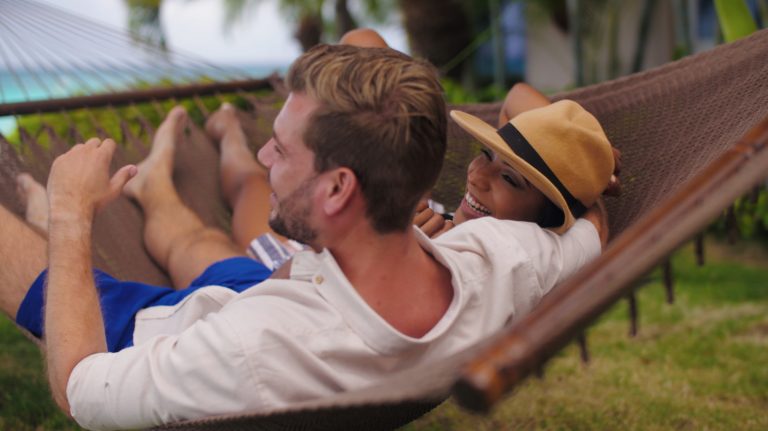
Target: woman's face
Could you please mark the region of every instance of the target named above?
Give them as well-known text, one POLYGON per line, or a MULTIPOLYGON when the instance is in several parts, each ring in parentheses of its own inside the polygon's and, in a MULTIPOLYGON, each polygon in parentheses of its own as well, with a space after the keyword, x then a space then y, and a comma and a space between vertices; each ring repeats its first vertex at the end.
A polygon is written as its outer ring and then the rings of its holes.
POLYGON ((456 224, 472 219, 487 216, 503 219, 536 222, 547 201, 546 197, 539 190, 534 187, 519 173, 500 159, 491 151, 484 148, 482 153, 473 160, 468 167, 466 193, 454 215, 454 220, 456 224))

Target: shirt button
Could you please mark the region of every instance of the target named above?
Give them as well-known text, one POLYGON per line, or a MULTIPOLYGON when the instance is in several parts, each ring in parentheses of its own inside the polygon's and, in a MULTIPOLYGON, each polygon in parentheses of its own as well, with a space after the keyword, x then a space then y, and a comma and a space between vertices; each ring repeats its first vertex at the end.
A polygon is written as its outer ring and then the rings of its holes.
POLYGON ((314 282, 317 284, 322 284, 324 281, 324 277, 321 275, 316 275, 314 279, 314 282))

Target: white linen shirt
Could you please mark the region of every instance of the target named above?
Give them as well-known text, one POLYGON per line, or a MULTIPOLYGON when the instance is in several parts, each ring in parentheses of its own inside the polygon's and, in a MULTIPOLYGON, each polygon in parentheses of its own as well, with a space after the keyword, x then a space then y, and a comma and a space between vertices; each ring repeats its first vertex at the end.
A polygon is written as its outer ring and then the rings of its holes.
POLYGON ((101 353, 88 356, 75 367, 66 386, 72 415, 82 427, 95 429, 140 428, 182 420, 222 414, 267 411, 294 403, 368 386, 390 373, 449 357, 499 330, 506 322, 524 315, 556 284, 601 252, 598 235, 591 223, 580 219, 566 234, 559 236, 530 223, 485 218, 468 221, 432 241, 414 227, 420 244, 452 273, 453 299, 444 316, 429 333, 418 339, 399 333, 368 306, 345 277, 330 252, 301 251, 294 256, 289 280, 267 280, 239 294, 220 286, 204 287, 177 305, 150 307, 137 314, 133 346, 116 353, 101 353))

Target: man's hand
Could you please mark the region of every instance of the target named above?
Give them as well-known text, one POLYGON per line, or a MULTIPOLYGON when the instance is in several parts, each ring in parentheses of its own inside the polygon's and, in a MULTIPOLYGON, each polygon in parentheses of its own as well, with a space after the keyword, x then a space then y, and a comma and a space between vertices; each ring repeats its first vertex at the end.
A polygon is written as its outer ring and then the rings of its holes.
POLYGON ((414 217, 413 223, 431 238, 435 238, 450 229, 454 227, 454 223, 450 220, 446 220, 441 214, 437 214, 429 207, 426 199, 422 199, 416 207, 416 214, 414 217))
POLYGON ((128 165, 118 170, 112 178, 109 177, 109 166, 115 150, 115 142, 109 138, 103 141, 97 138, 91 138, 84 144, 77 144, 66 153, 58 157, 52 165, 47 186, 50 209, 50 217, 55 218, 63 218, 80 217, 90 221, 95 213, 118 196, 126 182, 136 174, 137 168, 133 165, 128 165))

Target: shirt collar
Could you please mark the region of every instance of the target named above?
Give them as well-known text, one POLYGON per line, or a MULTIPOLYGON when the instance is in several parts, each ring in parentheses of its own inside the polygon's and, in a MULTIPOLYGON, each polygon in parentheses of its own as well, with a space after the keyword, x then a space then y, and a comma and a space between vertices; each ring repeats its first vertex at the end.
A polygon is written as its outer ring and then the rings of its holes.
MULTIPOLYGON (((307 251, 298 253, 294 256, 291 271, 291 279, 310 282, 322 297, 341 314, 347 324, 372 348, 385 355, 396 354, 408 349, 426 345, 442 335, 455 322, 462 299, 456 276, 452 277, 453 299, 447 311, 437 324, 427 334, 419 338, 410 337, 396 330, 371 308, 358 293, 343 273, 329 250, 325 249, 318 253, 307 251)), ((413 228, 418 242, 423 249, 434 256, 436 260, 448 268, 451 273, 455 273, 452 263, 444 257, 428 237, 417 228, 413 228)))

